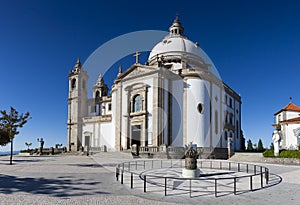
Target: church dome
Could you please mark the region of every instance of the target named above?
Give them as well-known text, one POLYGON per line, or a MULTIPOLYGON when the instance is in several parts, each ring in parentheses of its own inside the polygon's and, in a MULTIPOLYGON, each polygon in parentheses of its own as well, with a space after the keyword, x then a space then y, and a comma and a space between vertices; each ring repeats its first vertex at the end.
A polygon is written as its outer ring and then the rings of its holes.
POLYGON ((151 51, 148 60, 150 60, 158 55, 160 56, 163 55, 176 55, 191 54, 197 56, 201 58, 202 57, 202 53, 198 43, 194 43, 188 39, 183 37, 183 36, 168 36, 156 45, 154 47, 151 51))
POLYGON ((203 53, 198 43, 195 43, 190 40, 184 35, 183 34, 184 29, 179 20, 177 15, 176 18, 173 23, 169 29, 169 35, 166 36, 163 40, 153 47, 153 48, 150 53, 148 60, 150 63, 156 60, 157 58, 162 56, 165 57, 169 56, 169 59, 172 55, 174 58, 182 56, 190 56, 194 58, 198 58, 203 59, 203 53))

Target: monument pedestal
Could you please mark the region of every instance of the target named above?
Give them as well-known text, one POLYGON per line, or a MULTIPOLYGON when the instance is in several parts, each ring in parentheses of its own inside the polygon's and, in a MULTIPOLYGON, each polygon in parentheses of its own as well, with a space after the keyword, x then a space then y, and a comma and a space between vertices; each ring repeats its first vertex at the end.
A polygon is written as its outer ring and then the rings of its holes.
POLYGON ((182 171, 182 176, 186 178, 196 178, 200 176, 200 170, 199 168, 195 169, 189 169, 183 168, 182 171))

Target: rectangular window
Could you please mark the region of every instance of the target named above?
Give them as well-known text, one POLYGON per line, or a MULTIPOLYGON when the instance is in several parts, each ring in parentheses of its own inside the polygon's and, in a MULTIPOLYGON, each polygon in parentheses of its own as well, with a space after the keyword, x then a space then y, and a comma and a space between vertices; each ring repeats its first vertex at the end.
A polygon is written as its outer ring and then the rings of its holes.
POLYGON ((218 111, 215 111, 215 133, 218 134, 218 111))
POLYGON ((108 108, 109 111, 111 111, 112 107, 111 103, 109 103, 108 108))

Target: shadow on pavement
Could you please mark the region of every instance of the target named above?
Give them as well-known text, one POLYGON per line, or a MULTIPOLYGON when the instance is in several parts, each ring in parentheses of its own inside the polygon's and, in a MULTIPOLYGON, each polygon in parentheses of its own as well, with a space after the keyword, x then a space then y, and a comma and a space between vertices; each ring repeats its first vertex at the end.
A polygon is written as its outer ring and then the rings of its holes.
POLYGON ((96 191, 98 190, 93 187, 101 182, 90 182, 83 179, 78 180, 74 179, 68 179, 62 177, 58 179, 34 178, 20 178, 15 176, 3 175, 0 174, 0 193, 5 194, 11 194, 21 192, 32 194, 42 194, 55 197, 66 197, 87 195, 104 194, 111 194, 107 192, 96 191))

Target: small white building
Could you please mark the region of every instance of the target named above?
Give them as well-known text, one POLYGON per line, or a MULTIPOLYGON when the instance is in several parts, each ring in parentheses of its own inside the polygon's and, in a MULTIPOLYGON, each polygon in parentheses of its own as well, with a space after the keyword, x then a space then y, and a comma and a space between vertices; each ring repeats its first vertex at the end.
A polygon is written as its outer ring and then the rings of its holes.
POLYGON ((274 114, 275 116, 275 121, 274 128, 280 130, 281 139, 280 142, 280 149, 297 149, 299 145, 300 139, 299 141, 300 133, 300 107, 292 103, 290 103, 274 114))
POLYGON ((212 63, 208 61, 198 43, 194 43, 183 34, 184 29, 177 17, 169 29, 169 34, 160 42, 154 46, 145 64, 136 63, 123 72, 121 66, 109 94, 108 89, 101 75, 93 88, 93 95, 92 99, 87 99, 87 87, 88 75, 84 70, 79 60, 69 75, 68 122, 68 150, 76 151, 83 147, 99 148, 105 146, 109 150, 121 151, 131 149, 132 145, 147 148, 154 148, 162 145, 176 147, 183 147, 191 142, 202 148, 212 151, 216 148, 227 150, 227 140, 230 136, 232 150, 240 150, 242 134, 241 127, 241 97, 212 72, 212 63))

